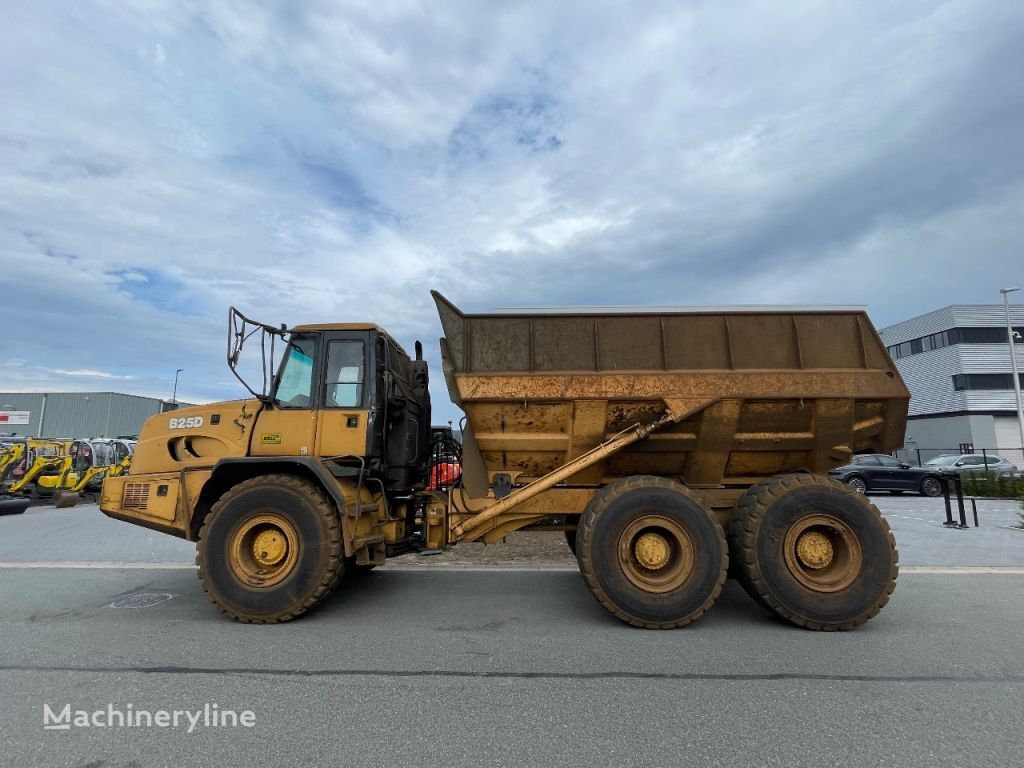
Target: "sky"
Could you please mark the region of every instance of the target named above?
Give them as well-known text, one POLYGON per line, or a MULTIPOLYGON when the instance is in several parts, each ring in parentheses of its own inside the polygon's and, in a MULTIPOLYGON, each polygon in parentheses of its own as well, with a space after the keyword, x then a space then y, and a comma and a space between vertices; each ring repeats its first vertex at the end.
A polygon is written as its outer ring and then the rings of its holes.
POLYGON ((228 306, 270 323, 369 321, 385 326, 408 350, 421 338, 432 366, 435 421, 459 415, 449 403, 437 362, 440 327, 428 290, 437 288, 467 312, 503 307, 802 303, 865 305, 879 327, 953 303, 997 303, 1001 286, 1024 285, 1024 4, 1000 2, 582 2, 147 2, 19 2, 0 8, 0 303, 6 328, 0 338, 0 391, 110 390, 170 398, 176 369, 182 368, 178 398, 201 403, 244 394, 225 366, 228 306))

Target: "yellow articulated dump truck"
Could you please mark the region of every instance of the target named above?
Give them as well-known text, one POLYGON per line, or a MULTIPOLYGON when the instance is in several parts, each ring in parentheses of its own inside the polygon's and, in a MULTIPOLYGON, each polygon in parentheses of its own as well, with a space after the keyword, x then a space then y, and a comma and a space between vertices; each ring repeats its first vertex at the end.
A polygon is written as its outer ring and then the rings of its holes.
POLYGON ((353 323, 272 327, 229 311, 228 364, 253 397, 184 409, 152 417, 144 425, 128 474, 104 479, 101 506, 106 515, 196 541, 199 579, 215 605, 237 621, 266 623, 290 620, 311 609, 348 575, 383 563, 388 556, 463 542, 497 542, 519 530, 543 530, 567 537, 585 582, 601 605, 622 621, 643 628, 680 628, 711 608, 730 571, 757 602, 797 625, 816 630, 848 630, 870 619, 885 605, 896 584, 897 552, 889 526, 870 502, 824 474, 859 452, 886 452, 902 445, 910 395, 863 309, 807 308, 465 314, 435 291, 444 336, 440 341, 444 375, 452 401, 465 412, 460 479, 447 490, 428 486, 431 440, 428 370, 418 341, 412 358, 378 325, 353 323), (260 347, 249 374, 243 374, 243 346, 260 347))

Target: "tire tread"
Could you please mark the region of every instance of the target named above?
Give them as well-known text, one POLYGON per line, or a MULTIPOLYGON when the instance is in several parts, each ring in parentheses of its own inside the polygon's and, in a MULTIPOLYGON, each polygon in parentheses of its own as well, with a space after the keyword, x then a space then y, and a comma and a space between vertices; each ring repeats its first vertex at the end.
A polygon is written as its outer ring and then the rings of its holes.
POLYGON ((198 578, 210 601, 224 614, 242 623, 261 624, 276 624, 293 620, 315 607, 337 586, 342 574, 342 547, 340 522, 337 514, 322 493, 308 481, 292 475, 282 474, 267 474, 248 479, 237 484, 219 498, 204 519, 197 541, 197 554, 198 578), (278 616, 270 617, 256 617, 231 611, 219 602, 211 592, 203 564, 208 529, 218 512, 222 509, 235 497, 248 490, 264 485, 273 485, 287 488, 304 497, 324 520, 327 526, 330 544, 328 566, 321 581, 310 595, 293 609, 278 616))
POLYGON ((721 568, 714 589, 698 610, 681 620, 670 622, 648 622, 637 619, 616 606, 601 587, 597 578, 589 547, 578 544, 589 538, 602 510, 620 497, 635 490, 647 488, 667 488, 680 493, 705 508, 699 497, 679 483, 669 479, 655 476, 637 475, 620 480, 606 486, 591 501, 581 516, 578 524, 576 553, 580 571, 592 593, 601 605, 620 620, 633 626, 646 629, 671 629, 681 627, 691 623, 706 613, 721 594, 727 577, 729 558, 724 532, 715 521, 715 528, 718 532, 723 555, 721 568))
POLYGON ((876 507, 863 496, 842 483, 829 477, 801 473, 776 476, 751 487, 738 501, 730 518, 728 534, 731 553, 739 556, 740 566, 738 575, 741 585, 756 602, 796 625, 818 631, 844 631, 856 628, 877 615, 888 602, 894 590, 898 573, 898 553, 894 536, 888 523, 876 507), (894 556, 887 584, 880 598, 865 611, 852 620, 834 624, 815 621, 785 608, 771 595, 759 573, 756 551, 756 535, 761 519, 774 501, 795 488, 808 485, 829 488, 846 494, 865 506, 878 524, 882 527, 894 556))

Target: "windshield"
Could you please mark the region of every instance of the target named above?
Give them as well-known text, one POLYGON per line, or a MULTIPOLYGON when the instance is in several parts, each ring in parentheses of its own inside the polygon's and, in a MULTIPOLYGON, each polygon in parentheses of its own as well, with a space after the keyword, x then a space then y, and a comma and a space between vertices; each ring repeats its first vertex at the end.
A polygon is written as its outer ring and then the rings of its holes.
POLYGON ((285 407, 309 408, 312 402, 312 387, 315 349, 315 339, 311 338, 294 337, 289 343, 280 371, 274 400, 277 405, 285 407))

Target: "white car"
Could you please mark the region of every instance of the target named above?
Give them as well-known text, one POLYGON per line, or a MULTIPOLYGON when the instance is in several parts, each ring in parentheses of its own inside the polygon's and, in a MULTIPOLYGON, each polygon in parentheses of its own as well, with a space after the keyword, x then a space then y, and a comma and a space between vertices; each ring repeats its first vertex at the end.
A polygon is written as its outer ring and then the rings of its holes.
POLYGON ((953 455, 942 455, 927 461, 924 466, 934 468, 940 471, 961 473, 966 472, 991 472, 997 474, 1009 474, 1017 471, 1017 466, 999 456, 988 454, 955 454, 953 455))

